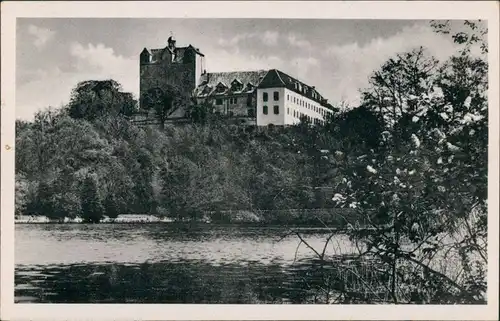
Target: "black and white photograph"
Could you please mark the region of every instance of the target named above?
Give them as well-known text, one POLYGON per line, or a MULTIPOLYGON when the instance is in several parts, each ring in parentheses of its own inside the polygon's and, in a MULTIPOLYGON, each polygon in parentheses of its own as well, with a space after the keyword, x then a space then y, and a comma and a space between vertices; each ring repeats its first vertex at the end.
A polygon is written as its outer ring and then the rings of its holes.
MULTIPOLYGON (((2 119, 9 108, 12 137, 8 137, 2 120, 2 174, 7 171, 3 153, 12 159, 10 186, 2 179, 2 237, 8 215, 12 223, 13 305, 36 306, 43 304, 130 304, 201 305, 402 305, 498 307, 498 281, 491 283, 491 272, 498 272, 498 242, 490 253, 491 221, 498 225, 498 197, 492 201, 491 186, 498 188, 498 150, 492 153, 492 143, 498 145, 498 125, 492 132, 492 97, 498 104, 498 88, 492 88, 491 73, 498 76, 498 44, 491 45, 491 32, 498 36, 498 22, 471 15, 471 19, 341 18, 293 17, 204 16, 183 14, 170 16, 167 8, 162 16, 74 16, 20 15, 15 18, 13 58, 8 61, 15 70, 13 104, 6 104, 2 74, 2 119), (13 200, 3 202, 7 188, 13 200)), ((198 10, 224 11, 224 3, 206 2, 198 10)), ((287 9, 287 2, 274 4, 287 9)))

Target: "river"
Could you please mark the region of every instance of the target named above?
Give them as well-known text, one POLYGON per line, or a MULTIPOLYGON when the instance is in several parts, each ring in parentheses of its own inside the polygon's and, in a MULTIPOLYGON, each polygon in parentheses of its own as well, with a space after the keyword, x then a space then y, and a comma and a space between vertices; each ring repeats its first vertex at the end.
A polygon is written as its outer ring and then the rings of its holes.
MULTIPOLYGON (((189 225, 173 223, 131 224, 15 224, 15 302, 52 303, 272 303, 318 303, 318 289, 322 289, 322 276, 315 276, 314 261, 308 260, 314 256, 313 251, 301 243, 296 235, 285 236, 290 229, 281 227, 259 227, 209 224, 189 225)), ((329 231, 325 229, 301 228, 300 233, 309 245, 321 252, 329 231)), ((337 234, 327 248, 329 254, 350 254, 355 249, 346 236, 337 234)))

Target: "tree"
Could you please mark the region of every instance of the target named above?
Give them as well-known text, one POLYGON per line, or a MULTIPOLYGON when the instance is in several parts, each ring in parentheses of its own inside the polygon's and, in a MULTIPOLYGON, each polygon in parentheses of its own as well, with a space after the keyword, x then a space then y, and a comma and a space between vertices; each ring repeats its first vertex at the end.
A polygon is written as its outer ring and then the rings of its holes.
POLYGON ((191 105, 187 114, 187 117, 194 123, 201 124, 205 124, 211 119, 214 112, 214 107, 212 103, 208 101, 205 101, 201 103, 197 103, 195 100, 192 105, 191 105))
POLYGON ((462 45, 461 55, 470 55, 473 46, 478 46, 482 54, 488 54, 487 33, 488 32, 486 23, 480 20, 474 21, 466 20, 462 23, 458 21, 443 20, 445 21, 432 20, 431 25, 435 32, 447 35, 451 34, 453 41, 457 44, 462 45))
MULTIPOLYGON (((339 206, 354 209, 363 220, 351 226, 349 233, 351 239, 362 244, 360 257, 373 259, 376 265, 381 267, 388 279, 387 292, 394 303, 420 302, 425 303, 484 303, 486 298, 487 174, 487 64, 483 59, 470 56, 470 51, 461 52, 440 65, 424 64, 424 72, 403 68, 406 64, 399 55, 396 60, 392 59, 372 78, 374 87, 364 97, 364 105, 381 114, 391 125, 381 135, 382 144, 379 148, 357 152, 344 159, 342 166, 343 177, 333 198, 339 206), (389 105, 383 106, 384 97, 388 97, 389 105), (412 73, 420 76, 412 80, 412 73), (445 271, 440 265, 449 266, 445 271)), ((470 36, 462 35, 453 38, 459 43, 470 36)), ((407 56, 413 62, 420 54, 407 56)))
POLYGON ((147 109, 152 108, 154 109, 156 117, 160 123, 162 129, 164 128, 164 124, 168 117, 176 110, 178 106, 182 101, 182 95, 180 91, 176 86, 168 85, 163 88, 156 87, 150 89, 144 94, 142 98, 143 104, 147 109))
POLYGON ((90 223, 98 223, 102 218, 104 213, 104 209, 102 205, 97 185, 96 179, 92 175, 88 175, 84 180, 81 192, 82 208, 82 216, 85 222, 90 223))
POLYGON ((132 115, 135 111, 137 104, 131 93, 122 92, 122 86, 117 82, 113 80, 90 80, 79 82, 72 91, 70 101, 67 107, 68 114, 73 118, 91 120, 107 115, 111 115, 115 116, 121 114, 128 116, 132 115))
POLYGON ((373 73, 369 80, 370 87, 362 91, 362 105, 377 114, 383 117, 384 123, 388 126, 394 126, 404 114, 411 114, 411 117, 420 115, 422 109, 427 108, 431 103, 428 96, 433 93, 428 90, 433 88, 433 83, 435 79, 438 61, 432 57, 428 56, 421 46, 419 49, 398 55, 394 58, 389 59, 379 70, 373 73))
POLYGON ((362 146, 365 148, 376 148, 379 144, 380 135, 384 128, 384 124, 379 114, 376 113, 369 109, 365 106, 361 106, 347 111, 338 115, 335 122, 339 129, 338 134, 343 138, 343 142, 347 143, 346 150, 357 146, 362 146))
POLYGON ((117 200, 115 195, 112 193, 108 193, 108 195, 105 199, 104 204, 104 210, 106 215, 110 218, 117 218, 120 213, 120 207, 117 200))

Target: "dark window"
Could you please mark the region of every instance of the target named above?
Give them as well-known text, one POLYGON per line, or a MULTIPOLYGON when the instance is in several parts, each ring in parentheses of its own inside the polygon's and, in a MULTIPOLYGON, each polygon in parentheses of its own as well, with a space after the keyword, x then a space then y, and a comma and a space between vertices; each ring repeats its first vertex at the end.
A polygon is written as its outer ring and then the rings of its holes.
POLYGON ((247 107, 252 107, 252 95, 248 95, 247 98, 247 107))
POLYGON ((274 110, 274 114, 279 114, 279 106, 275 105, 273 108, 274 110))
POLYGON ((268 106, 263 106, 263 114, 266 115, 268 114, 268 106))
POLYGON ((216 99, 216 105, 222 105, 222 99, 216 99))
POLYGON ((273 94, 274 101, 279 101, 279 92, 275 91, 273 94))
POLYGON ((290 110, 291 109, 287 108, 287 114, 290 115, 290 110))
POLYGON ((290 99, 289 94, 287 94, 287 101, 291 100, 290 99))
POLYGON ((268 93, 264 92, 263 95, 263 101, 266 102, 268 101, 268 93))

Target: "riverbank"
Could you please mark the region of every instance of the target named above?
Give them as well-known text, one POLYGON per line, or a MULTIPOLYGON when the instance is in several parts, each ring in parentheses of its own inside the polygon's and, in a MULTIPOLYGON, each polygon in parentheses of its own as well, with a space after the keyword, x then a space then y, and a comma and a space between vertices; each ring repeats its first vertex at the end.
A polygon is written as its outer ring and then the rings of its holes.
MULTIPOLYGON (((150 215, 123 214, 115 218, 104 217, 99 223, 105 224, 108 223, 152 223, 169 222, 173 222, 172 219, 150 215)), ((15 224, 48 224, 59 223, 57 224, 66 223, 73 224, 80 223, 84 223, 82 218, 75 218, 53 219, 46 216, 22 216, 15 219, 15 224)))
MULTIPOLYGON (((342 228, 347 226, 349 223, 353 224, 358 220, 354 211, 347 209, 292 209, 290 210, 271 210, 249 211, 206 211, 200 218, 191 220, 180 220, 181 222, 196 223, 239 224, 264 225, 297 225, 325 227, 325 226, 342 228)), ((99 223, 103 224, 110 223, 169 223, 180 222, 171 216, 163 216, 148 214, 122 214, 114 218, 104 216, 99 223)), ((55 223, 59 224, 64 223, 84 223, 82 218, 74 218, 52 219, 46 216, 18 216, 15 220, 15 224, 48 224, 55 223)))

